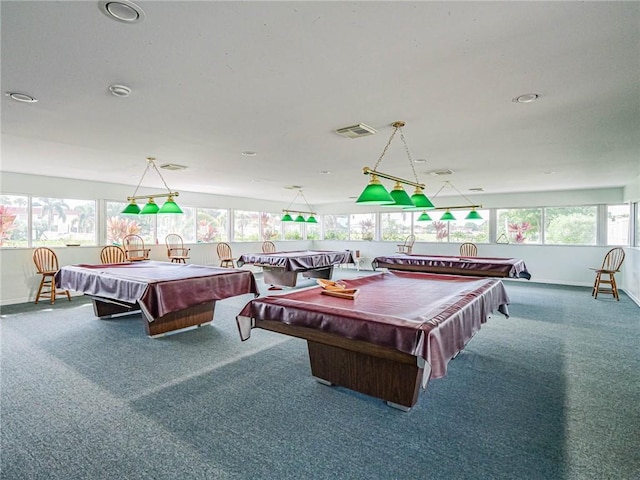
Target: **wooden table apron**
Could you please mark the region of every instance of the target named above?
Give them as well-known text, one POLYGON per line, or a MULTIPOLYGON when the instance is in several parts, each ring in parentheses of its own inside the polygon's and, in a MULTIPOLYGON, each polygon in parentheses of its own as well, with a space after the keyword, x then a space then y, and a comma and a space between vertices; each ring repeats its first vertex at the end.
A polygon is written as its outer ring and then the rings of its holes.
POLYGON ((447 362, 461 350, 496 308, 508 316, 508 298, 500 280, 403 272, 387 272, 355 280, 343 280, 349 288, 359 288, 361 293, 355 300, 337 299, 320 294, 320 288, 316 287, 285 295, 259 298, 249 302, 237 317, 241 338, 248 339, 251 327, 265 329, 307 340, 312 375, 325 383, 339 385, 386 401, 392 405, 409 409, 417 402, 421 385, 425 387, 430 377, 438 378, 445 375, 447 362), (446 298, 447 281, 452 282, 456 291, 439 305, 424 307, 422 302, 435 302, 435 297, 446 298), (370 303, 377 299, 384 307, 378 316, 370 303), (427 296, 431 286, 439 286, 433 296, 427 296), (411 282, 417 282, 416 294, 411 292, 411 282), (389 314, 397 309, 397 315, 389 314), (402 288, 401 294, 395 288, 402 288))
POLYGON ((95 316, 102 318, 106 318, 119 314, 140 311, 143 315, 146 334, 154 336, 181 329, 206 324, 214 319, 215 300, 248 293, 259 294, 252 272, 242 270, 203 266, 150 261, 125 264, 99 265, 75 265, 63 267, 55 278, 58 283, 69 289, 82 292, 92 298, 95 316))

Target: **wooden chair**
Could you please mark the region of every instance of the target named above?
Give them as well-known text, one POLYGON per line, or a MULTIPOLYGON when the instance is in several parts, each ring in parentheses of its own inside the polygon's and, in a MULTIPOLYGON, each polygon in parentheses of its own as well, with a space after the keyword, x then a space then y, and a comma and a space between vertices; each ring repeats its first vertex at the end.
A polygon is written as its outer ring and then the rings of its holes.
POLYGON ((54 251, 46 247, 40 247, 35 249, 33 256, 33 260, 36 266, 38 274, 42 275, 35 302, 37 304, 41 296, 49 297, 51 305, 55 303, 56 293, 65 293, 69 301, 72 301, 68 290, 58 289, 55 284, 55 275, 59 269, 58 260, 54 251))
POLYGON ((102 248, 100 254, 101 264, 123 263, 127 262, 125 252, 120 246, 113 245, 109 245, 102 248))
POLYGON ((272 253, 276 252, 276 248, 275 244, 271 241, 264 241, 262 245, 262 252, 265 253, 272 253))
POLYGON ((619 247, 610 250, 605 256, 601 267, 597 268, 590 268, 596 272, 595 282, 592 291, 592 296, 597 299, 598 293, 607 293, 612 294, 615 299, 619 301, 619 295, 615 278, 615 273, 619 272, 625 257, 625 253, 623 249, 619 247), (602 275, 608 275, 608 279, 603 279, 602 275), (609 287, 602 287, 601 284, 609 285, 609 287))
POLYGON ((189 259, 189 254, 190 248, 184 247, 183 239, 180 235, 176 234, 170 234, 166 236, 165 241, 167 248, 167 253, 168 257, 172 263, 186 263, 186 260, 189 259))
POLYGON ((225 267, 235 268, 235 261, 236 259, 232 257, 232 252, 231 248, 229 244, 224 242, 220 242, 217 246, 217 254, 220 260, 220 267, 225 267))
POLYGON ((468 242, 460 245, 460 256, 472 257, 476 257, 477 255, 477 246, 473 243, 468 242))
POLYGON ((123 244, 125 255, 126 261, 140 261, 149 259, 150 249, 145 248, 144 241, 139 235, 132 234, 126 235, 123 239, 123 244))
POLYGON ((410 254, 412 253, 412 249, 415 241, 415 235, 408 235, 405 240, 403 244, 399 244, 397 245, 398 249, 397 248, 397 253, 401 253, 410 254))

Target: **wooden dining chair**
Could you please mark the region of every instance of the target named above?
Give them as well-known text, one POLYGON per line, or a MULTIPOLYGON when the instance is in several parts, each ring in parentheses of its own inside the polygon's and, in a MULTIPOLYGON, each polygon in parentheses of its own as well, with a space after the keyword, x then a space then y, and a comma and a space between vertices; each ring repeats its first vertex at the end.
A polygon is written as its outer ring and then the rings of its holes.
POLYGON ((398 244, 397 247, 397 253, 401 253, 410 254, 412 253, 412 249, 415 241, 415 235, 408 235, 405 240, 403 244, 398 244))
POLYGON ((170 234, 166 236, 165 241, 167 248, 167 253, 168 257, 172 263, 186 263, 186 260, 189 259, 189 254, 190 248, 184 247, 183 239, 180 235, 176 234, 170 234))
POLYGON ((51 305, 55 303, 56 293, 64 293, 71 302, 70 294, 68 290, 57 289, 54 276, 59 269, 58 259, 54 251, 46 247, 39 247, 34 250, 33 258, 38 274, 42 275, 35 301, 36 305, 42 296, 49 298, 51 305))
POLYGON ((125 252, 120 246, 114 245, 110 245, 103 247, 100 253, 101 264, 125 263, 127 261, 126 258, 125 252))
POLYGON ((220 267, 225 267, 235 268, 235 258, 233 258, 231 248, 229 244, 225 242, 220 242, 217 246, 217 254, 220 260, 220 267))
POLYGON ((476 257, 477 255, 477 247, 474 243, 468 242, 467 242, 460 245, 460 256, 472 257, 476 257))
POLYGON ((625 257, 625 253, 623 249, 618 247, 609 250, 605 256, 601 267, 596 267, 590 268, 597 273, 592 291, 592 296, 597 299, 598 293, 605 293, 612 294, 615 299, 619 301, 619 294, 614 274, 619 272, 625 257), (602 279, 603 275, 607 275, 609 277, 602 279), (602 287, 602 284, 609 285, 608 287, 602 287))
POLYGON ((265 253, 274 253, 276 252, 276 248, 275 244, 271 241, 264 241, 262 245, 262 252, 265 253))
POLYGON ((126 261, 140 261, 149 259, 150 249, 145 248, 144 240, 139 235, 132 234, 126 235, 123 239, 123 246, 124 248, 126 261))

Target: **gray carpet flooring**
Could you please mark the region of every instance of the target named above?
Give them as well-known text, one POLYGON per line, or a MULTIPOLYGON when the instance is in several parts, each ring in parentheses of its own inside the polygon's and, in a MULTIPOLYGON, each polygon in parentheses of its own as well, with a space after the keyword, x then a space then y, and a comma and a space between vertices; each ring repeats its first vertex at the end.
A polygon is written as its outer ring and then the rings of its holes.
MULTIPOLYGON (((431 381, 414 408, 407 413, 388 407, 381 401, 342 388, 322 386, 311 378, 305 341, 257 329, 246 343, 240 341, 234 318, 252 295, 217 302, 213 325, 156 339, 147 338, 139 314, 104 321, 94 317, 91 305, 83 296, 54 304, 4 306, 1 313, 0 478, 10 480, 81 479, 433 479, 640 479, 640 309, 623 294, 620 303, 604 297, 595 301, 586 288, 541 285, 524 281, 507 281, 511 318, 494 315, 449 367, 447 377, 431 381)), ((338 268, 337 278, 365 274, 338 268)))

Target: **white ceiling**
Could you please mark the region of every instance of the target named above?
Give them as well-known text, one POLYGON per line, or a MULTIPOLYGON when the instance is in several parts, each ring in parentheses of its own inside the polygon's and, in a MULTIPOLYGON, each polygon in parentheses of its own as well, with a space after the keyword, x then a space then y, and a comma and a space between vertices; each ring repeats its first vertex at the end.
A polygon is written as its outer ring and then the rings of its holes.
MULTIPOLYGON (((149 155, 157 157, 157 164, 174 163, 188 166, 187 171, 161 171, 171 189, 289 202, 294 194, 286 186, 299 185, 311 205, 348 201, 359 194, 368 181, 361 168, 375 165, 391 133, 391 122, 405 120, 404 135, 413 159, 427 160, 416 164, 417 175, 431 196, 448 180, 467 196, 471 188, 483 187, 487 194, 624 186, 640 175, 640 2, 295 2, 137 1, 147 18, 134 25, 114 21, 101 12, 96 1, 1 1, 1 90, 27 93, 39 99, 35 104, 18 103, 2 95, 2 171, 49 175, 137 185, 149 155), (378 130, 378 134, 352 140, 336 135, 335 129, 363 122, 378 130), (125 84, 133 90, 128 98, 117 98, 107 91, 110 84, 125 84), (526 104, 512 102, 513 97, 533 92, 543 95, 538 101, 526 104), (439 178, 427 172, 451 168, 455 174, 439 178), (242 156, 243 151, 257 151, 256 157, 242 156)), ((410 180, 414 178, 400 138, 396 137, 378 169, 410 180)), ((157 175, 146 175, 145 187, 162 187, 157 175)))

